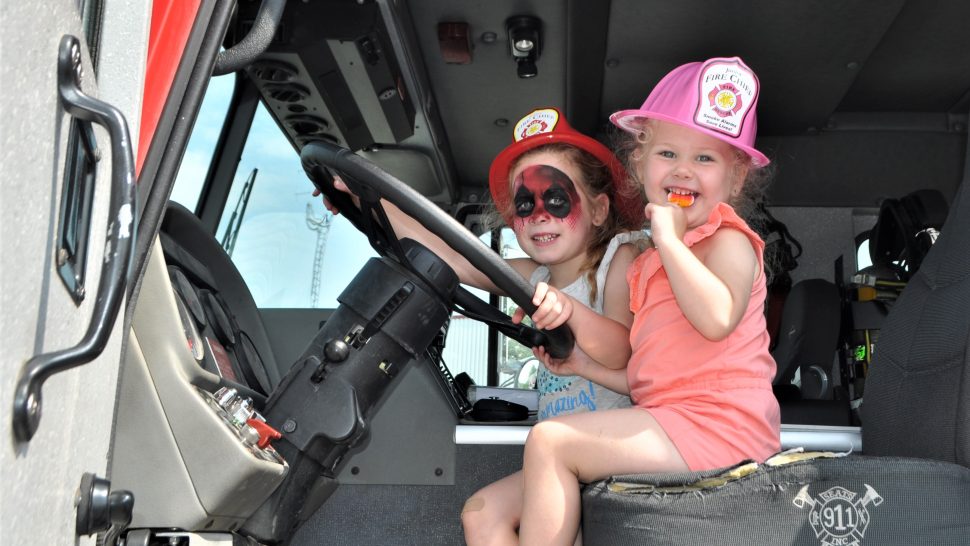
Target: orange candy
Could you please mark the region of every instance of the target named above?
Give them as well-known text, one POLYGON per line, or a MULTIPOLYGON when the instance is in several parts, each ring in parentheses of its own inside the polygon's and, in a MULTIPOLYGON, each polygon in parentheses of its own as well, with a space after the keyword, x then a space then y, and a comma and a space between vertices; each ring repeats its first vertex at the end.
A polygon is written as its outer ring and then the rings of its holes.
POLYGON ((679 194, 671 192, 667 194, 667 201, 676 205, 682 208, 688 207, 692 205, 694 201, 694 195, 679 194))

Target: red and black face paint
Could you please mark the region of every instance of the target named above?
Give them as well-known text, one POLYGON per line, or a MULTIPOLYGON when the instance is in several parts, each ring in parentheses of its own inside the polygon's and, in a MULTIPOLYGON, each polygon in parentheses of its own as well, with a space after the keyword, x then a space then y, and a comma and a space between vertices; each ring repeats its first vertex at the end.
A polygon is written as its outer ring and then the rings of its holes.
POLYGON ((520 172, 513 182, 515 215, 513 228, 518 229, 526 219, 534 216, 538 218, 545 214, 564 221, 571 227, 575 224, 581 213, 581 201, 573 181, 565 173, 554 167, 546 165, 533 165, 520 172))

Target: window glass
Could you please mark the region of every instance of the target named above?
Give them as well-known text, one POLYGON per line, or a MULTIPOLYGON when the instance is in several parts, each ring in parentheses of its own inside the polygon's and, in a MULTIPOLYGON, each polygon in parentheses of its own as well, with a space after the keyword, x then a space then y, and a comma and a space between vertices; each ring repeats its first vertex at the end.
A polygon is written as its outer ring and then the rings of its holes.
MULTIPOLYGON (((255 116, 216 235, 245 279, 259 308, 336 308, 338 296, 354 278, 369 258, 376 256, 365 236, 343 217, 330 214, 323 206, 321 197, 312 197, 312 187, 302 167, 299 157, 261 104, 255 116)), ((454 312, 450 325, 443 355, 444 362, 454 376, 466 371, 477 384, 486 384, 488 375, 488 326, 454 312)), ((489 294, 472 288, 473 293, 486 300, 489 294)), ((482 240, 487 245, 490 239, 487 233, 482 240)))
MULTIPOLYGON (((301 165, 299 156, 261 103, 257 109, 216 234, 250 288, 257 306, 261 308, 336 308, 338 296, 370 257, 376 256, 367 239, 342 216, 333 216, 324 209, 321 198, 312 196, 312 187, 301 165)), ((211 80, 170 198, 195 211, 235 86, 233 74, 211 80)), ((453 375, 466 371, 478 385, 487 385, 489 331, 487 325, 454 313, 442 357, 453 375)), ((517 370, 531 355, 531 350, 500 336, 500 383, 513 387, 517 370)), ((502 255, 508 257, 524 256, 510 229, 503 232, 502 255)), ((501 307, 510 315, 516 306, 507 298, 501 298, 501 307)), ((485 301, 490 295, 480 290, 469 289, 485 301)), ((486 245, 490 244, 491 234, 487 231, 481 238, 486 245)))
POLYGON ((179 203, 192 211, 196 210, 202 187, 209 169, 217 142, 225 121, 235 84, 235 73, 211 78, 185 153, 182 159, 170 199, 179 203))
MULTIPOLYGON (((487 385, 488 375, 488 351, 489 329, 484 323, 468 318, 458 313, 452 313, 445 347, 442 356, 444 361, 452 375, 457 375, 463 372, 467 373, 477 385, 487 385)), ((483 300, 488 302, 489 294, 485 291, 466 286, 464 287, 483 300)), ((490 246, 491 238, 491 232, 486 232, 479 239, 485 244, 490 246)))
POLYGON ((857 271, 861 270, 872 265, 869 249, 869 238, 867 238, 861 242, 857 249, 857 271))
MULTIPOLYGON (((477 385, 488 385, 488 362, 487 355, 489 328, 484 324, 455 313, 452 317, 447 340, 443 355, 444 361, 454 376, 465 371, 477 385)), ((513 388, 534 388, 538 361, 534 358, 531 349, 501 334, 496 334, 498 338, 498 386, 513 388)), ((503 228, 500 233, 500 255, 504 258, 528 257, 520 248, 511 228, 503 228)), ((499 308, 510 317, 518 306, 508 297, 499 297, 499 308)), ((481 290, 465 287, 487 302, 490 294, 481 290)), ((491 246, 491 232, 486 232, 479 238, 487 245, 491 246)))
POLYGON ((257 306, 263 308, 336 308, 338 296, 368 259, 376 255, 364 235, 359 232, 344 217, 331 215, 323 206, 322 199, 311 195, 313 187, 302 167, 299 156, 261 103, 255 115, 247 142, 243 151, 216 236, 226 249, 250 288, 257 306))
MULTIPOLYGON (((499 386, 514 388, 534 388, 538 362, 534 357, 531 349, 499 333, 498 376, 499 386)), ((520 248, 512 230, 506 227, 501 230, 501 240, 500 253, 503 258, 528 258, 527 254, 520 248)), ((518 306, 509 298, 504 296, 500 298, 501 309, 510 316, 518 306)))

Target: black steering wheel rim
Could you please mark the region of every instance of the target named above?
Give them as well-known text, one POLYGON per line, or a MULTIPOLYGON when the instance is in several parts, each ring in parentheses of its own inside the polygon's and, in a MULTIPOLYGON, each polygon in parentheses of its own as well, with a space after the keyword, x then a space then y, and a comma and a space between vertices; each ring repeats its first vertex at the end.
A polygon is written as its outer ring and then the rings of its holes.
MULTIPOLYGON (((335 190, 330 182, 332 178, 326 168, 345 174, 364 189, 361 201, 374 203, 380 212, 379 198, 385 198, 437 236, 477 268, 528 314, 535 313, 536 307, 531 301, 534 288, 503 259, 483 244, 466 228, 414 189, 370 162, 347 149, 325 142, 316 141, 306 144, 300 153, 303 166, 311 180, 352 222, 360 230, 371 238, 371 243, 379 253, 385 254, 398 242, 392 237, 374 241, 375 232, 363 225, 372 220, 363 215, 355 219, 347 213, 354 204, 348 196, 335 190)), ((526 344, 543 345, 552 358, 564 358, 570 354, 574 345, 574 336, 566 324, 552 330, 541 331, 512 323, 506 315, 494 310, 508 321, 507 326, 522 332, 530 329, 534 334, 518 340, 526 344)), ((495 313, 487 317, 477 316, 472 317, 495 325, 495 313)), ((466 307, 471 303, 466 296, 459 301, 466 307)), ((494 308, 482 302, 485 307, 494 308)))

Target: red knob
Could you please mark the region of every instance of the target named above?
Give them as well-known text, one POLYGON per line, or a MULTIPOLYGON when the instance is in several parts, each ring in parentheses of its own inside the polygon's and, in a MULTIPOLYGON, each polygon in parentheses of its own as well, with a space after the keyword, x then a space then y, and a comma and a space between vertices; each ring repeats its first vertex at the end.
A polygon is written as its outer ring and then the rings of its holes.
POLYGON ((247 424, 258 432, 259 438, 257 445, 260 449, 264 449, 269 446, 271 441, 282 438, 282 434, 273 428, 267 423, 261 420, 253 418, 250 418, 247 422, 247 424))

